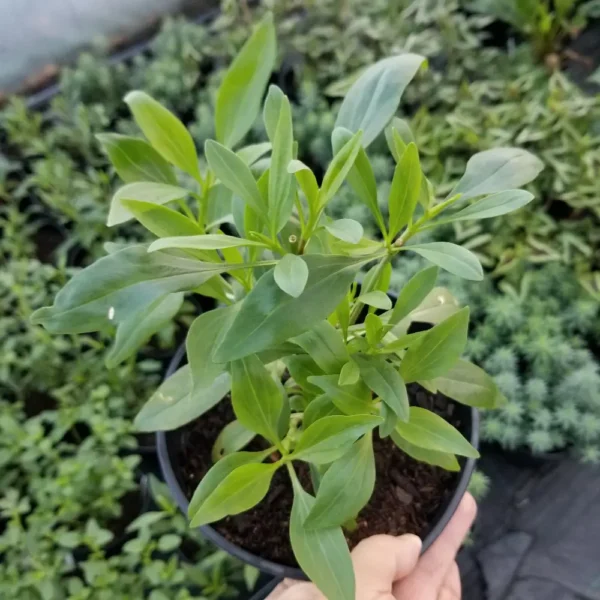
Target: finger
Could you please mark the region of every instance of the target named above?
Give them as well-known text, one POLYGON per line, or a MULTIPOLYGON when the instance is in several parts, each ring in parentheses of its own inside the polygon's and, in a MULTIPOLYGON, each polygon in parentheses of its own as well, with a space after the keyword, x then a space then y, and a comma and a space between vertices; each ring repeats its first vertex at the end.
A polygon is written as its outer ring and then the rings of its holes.
POLYGON ((456 561, 452 563, 452 564, 442 584, 442 587, 438 596, 438 600, 461 600, 461 586, 460 573, 456 561))
POLYGON ((386 535, 376 535, 360 542, 352 552, 356 581, 356 597, 362 600, 371 600, 385 594, 391 594, 393 583, 407 576, 415 567, 417 563, 422 544, 420 537, 410 534, 397 537, 386 535))
POLYGON ((267 600, 325 600, 323 595, 319 591, 312 583, 304 582, 299 582, 292 580, 285 580, 276 587, 266 599, 267 600))
POLYGON ((446 575, 455 559, 457 553, 475 518, 477 510, 475 501, 470 494, 466 493, 449 523, 431 547, 423 554, 414 571, 394 588, 394 595, 401 598, 420 598, 421 590, 428 590, 429 595, 423 597, 436 599, 446 575))
POLYGON ((282 596, 284 592, 292 586, 297 585, 301 582, 297 580, 292 579, 286 578, 279 582, 276 586, 269 594, 265 600, 278 600, 282 596))

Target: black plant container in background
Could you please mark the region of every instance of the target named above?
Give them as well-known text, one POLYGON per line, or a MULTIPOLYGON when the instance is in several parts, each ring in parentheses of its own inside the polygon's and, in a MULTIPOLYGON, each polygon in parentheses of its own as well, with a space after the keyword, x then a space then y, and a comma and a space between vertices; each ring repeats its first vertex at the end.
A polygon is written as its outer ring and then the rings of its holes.
MULTIPOLYGON (((232 543, 212 527, 206 525, 199 528, 202 534, 217 546, 236 558, 259 569, 263 572, 278 578, 288 578, 300 580, 308 579, 301 569, 276 563, 251 553, 232 543)), ((161 432, 156 432, 158 458, 163 477, 174 499, 182 512, 187 515, 189 502, 176 475, 175 467, 181 439, 180 430, 161 432)), ((466 490, 475 466, 475 459, 461 459, 461 471, 456 480, 451 494, 440 507, 423 537, 423 552, 431 545, 444 529, 456 510, 466 490)), ((479 444, 479 415, 475 408, 457 404, 457 415, 463 424, 462 433, 476 449, 479 444)), ((176 352, 166 373, 166 378, 172 375, 183 362, 186 347, 182 345, 176 352)), ((257 594, 256 600, 265 597, 257 594)))

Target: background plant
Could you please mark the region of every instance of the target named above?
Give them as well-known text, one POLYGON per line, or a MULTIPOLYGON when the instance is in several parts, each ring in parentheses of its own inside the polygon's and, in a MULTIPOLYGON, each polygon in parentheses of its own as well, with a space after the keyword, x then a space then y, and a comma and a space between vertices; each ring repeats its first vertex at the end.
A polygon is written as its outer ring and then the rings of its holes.
POLYGON ((599 305, 595 300, 580 289, 569 271, 556 265, 550 265, 525 277, 518 288, 506 285, 503 292, 489 289, 468 292, 476 326, 467 347, 468 356, 492 374, 498 386, 508 399, 508 403, 495 413, 484 416, 483 439, 498 442, 508 449, 526 448, 537 454, 567 449, 586 462, 597 463, 600 458, 598 444, 600 440, 600 373, 593 352, 597 347, 599 305))
POLYGON ((503 0, 494 2, 489 0, 476 0, 468 6, 473 10, 487 14, 508 23, 517 31, 529 39, 535 55, 538 59, 542 59, 551 53, 561 50, 561 44, 570 37, 574 37, 586 24, 588 15, 598 12, 598 3, 594 0, 586 2, 579 2, 575 0, 561 0, 557 1, 547 0, 503 0))

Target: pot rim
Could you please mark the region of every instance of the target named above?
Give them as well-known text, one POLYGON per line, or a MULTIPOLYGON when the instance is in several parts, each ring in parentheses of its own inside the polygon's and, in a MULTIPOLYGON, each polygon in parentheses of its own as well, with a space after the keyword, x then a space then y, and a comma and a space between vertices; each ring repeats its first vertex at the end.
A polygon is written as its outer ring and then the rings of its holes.
MULTIPOLYGON (((232 543, 215 529, 209 525, 198 527, 203 536, 228 553, 238 559, 278 578, 289 578, 303 581, 308 579, 301 569, 280 564, 254 554, 232 543)), ((477 460, 469 457, 464 462, 454 488, 450 497, 440 508, 423 537, 421 553, 425 552, 433 543, 445 528, 456 510, 467 488, 477 460)), ((156 431, 156 449, 161 470, 164 479, 180 510, 187 516, 189 502, 175 474, 168 450, 166 431, 156 431)), ((465 406, 471 419, 469 441, 475 448, 479 448, 479 414, 476 408, 465 406)), ((170 364, 165 378, 169 377, 177 368, 183 359, 185 352, 185 344, 177 349, 170 364)))

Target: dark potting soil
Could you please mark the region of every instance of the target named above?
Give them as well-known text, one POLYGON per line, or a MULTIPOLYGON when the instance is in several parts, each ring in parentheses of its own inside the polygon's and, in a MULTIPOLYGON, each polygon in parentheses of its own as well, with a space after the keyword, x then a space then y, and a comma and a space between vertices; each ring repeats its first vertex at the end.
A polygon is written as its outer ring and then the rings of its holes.
MULTIPOLYGON (((357 518, 357 530, 345 534, 351 548, 361 540, 376 534, 398 535, 412 533, 423 536, 427 530, 431 519, 451 492, 457 475, 414 460, 396 447, 390 439, 380 439, 375 431, 374 442, 377 476, 375 489, 370 501, 357 518)), ((292 490, 286 469, 279 469, 273 478, 270 489, 265 499, 250 511, 224 519, 213 525, 217 531, 233 543, 259 556, 281 564, 296 566, 288 537, 289 519, 293 498, 292 490)), ((221 429, 234 419, 231 403, 225 399, 209 412, 181 429, 181 445, 176 461, 177 476, 189 500, 197 485, 212 465, 211 449, 221 429)), ((456 426, 461 425, 454 416, 455 404, 442 396, 431 394, 419 386, 411 385, 408 393, 412 403, 435 411, 456 426)), ((310 477, 305 463, 297 462, 294 466, 306 490, 311 490, 310 477)), ((246 449, 263 450, 262 440, 254 440, 246 449)))

